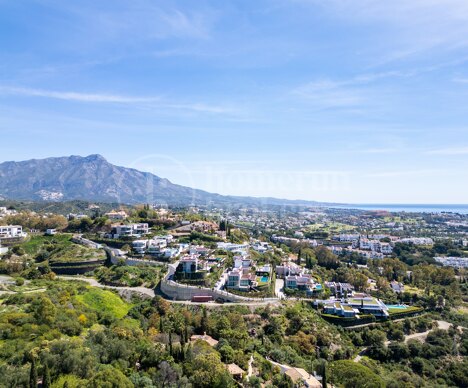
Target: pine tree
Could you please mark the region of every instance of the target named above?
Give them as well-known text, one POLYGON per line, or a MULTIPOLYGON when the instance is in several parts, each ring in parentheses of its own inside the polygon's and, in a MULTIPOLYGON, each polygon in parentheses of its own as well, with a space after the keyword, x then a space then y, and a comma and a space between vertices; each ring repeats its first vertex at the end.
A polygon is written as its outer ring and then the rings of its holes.
POLYGON ((323 365, 322 376, 322 388, 327 388, 327 366, 325 361, 323 365))
POLYGON ((188 347, 185 346, 181 347, 181 361, 185 361, 186 359, 186 354, 187 348, 188 347))
POLYGON ((37 372, 36 361, 34 356, 32 356, 31 359, 31 365, 29 383, 29 388, 37 388, 37 384, 38 376, 37 372))
POLYGON ((182 347, 185 343, 185 339, 184 332, 182 329, 179 336, 180 338, 180 343, 182 347))
POLYGON ((44 366, 43 379, 42 388, 50 388, 51 384, 51 382, 50 371, 47 362, 44 366))
POLYGON ((191 360, 193 358, 192 345, 193 344, 189 343, 185 352, 185 359, 187 360, 191 360))
POLYGON ((159 329, 160 333, 163 333, 164 331, 164 327, 163 318, 161 317, 159 321, 159 329))
POLYGON ((169 334, 169 353, 172 357, 173 353, 173 349, 172 336, 172 331, 170 331, 169 334))
POLYGON ((203 334, 205 334, 208 328, 208 322, 207 311, 205 307, 203 305, 203 310, 201 322, 201 330, 203 334))

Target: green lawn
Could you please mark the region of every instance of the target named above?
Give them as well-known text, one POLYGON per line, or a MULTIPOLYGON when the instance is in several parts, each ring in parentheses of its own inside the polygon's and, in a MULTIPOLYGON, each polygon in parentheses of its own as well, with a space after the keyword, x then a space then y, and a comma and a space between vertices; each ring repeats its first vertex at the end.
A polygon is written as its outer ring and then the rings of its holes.
POLYGON ((402 314, 402 315, 411 313, 416 312, 422 311, 423 309, 421 307, 409 306, 405 309, 393 308, 389 308, 388 311, 389 315, 391 315, 402 314))
POLYGON ((75 296, 79 301, 91 308, 98 310, 102 312, 106 312, 111 314, 117 318, 122 318, 127 315, 128 312, 132 306, 122 300, 119 296, 112 292, 107 290, 103 290, 98 288, 91 287, 83 294, 75 296))
POLYGON ((413 293, 418 295, 422 295, 424 292, 424 290, 420 289, 419 288, 406 285, 405 286, 404 291, 406 292, 413 293))
MULTIPOLYGON (((369 300, 363 300, 362 302, 363 306, 370 305, 377 305, 378 303, 378 302, 376 298, 372 298, 369 300)), ((361 304, 361 299, 352 298, 348 298, 349 302, 355 304, 361 304)))

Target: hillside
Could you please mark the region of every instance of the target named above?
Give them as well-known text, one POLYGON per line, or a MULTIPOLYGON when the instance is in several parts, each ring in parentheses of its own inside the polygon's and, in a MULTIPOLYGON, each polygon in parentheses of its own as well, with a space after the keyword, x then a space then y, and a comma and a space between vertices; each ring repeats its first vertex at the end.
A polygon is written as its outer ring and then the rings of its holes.
POLYGON ((28 160, 20 162, 5 162, 0 164, 0 198, 27 201, 71 201, 76 200, 125 203, 131 204, 138 203, 155 203, 186 206, 192 204, 200 205, 211 204, 221 205, 244 204, 281 205, 311 205, 317 203, 306 201, 293 201, 270 198, 259 198, 224 196, 171 183, 170 181, 147 172, 143 172, 133 169, 113 165, 100 155, 91 155, 86 157, 76 156, 28 160))

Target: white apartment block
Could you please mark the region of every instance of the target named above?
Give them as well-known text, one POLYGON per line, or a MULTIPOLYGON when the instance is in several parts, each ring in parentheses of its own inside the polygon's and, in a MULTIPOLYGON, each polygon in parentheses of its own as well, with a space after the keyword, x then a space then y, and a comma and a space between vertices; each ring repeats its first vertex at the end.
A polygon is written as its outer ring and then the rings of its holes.
POLYGON ((362 250, 376 251, 380 251, 380 242, 377 240, 372 240, 362 237, 358 240, 353 241, 353 248, 358 248, 362 250))
POLYGON ((392 246, 388 243, 381 243, 380 252, 385 255, 390 255, 393 251, 393 250, 392 246))
POLYGON ((468 258, 460 257, 435 257, 435 260, 444 266, 448 266, 456 268, 468 268, 468 258))
POLYGON ((404 238, 399 240, 399 242, 406 243, 411 243, 415 245, 433 245, 434 243, 433 239, 432 238, 422 237, 414 237, 410 238, 404 238))
POLYGON ((361 234, 340 234, 335 236, 334 235, 333 239, 343 242, 353 242, 359 240, 361 236, 359 235, 361 234))

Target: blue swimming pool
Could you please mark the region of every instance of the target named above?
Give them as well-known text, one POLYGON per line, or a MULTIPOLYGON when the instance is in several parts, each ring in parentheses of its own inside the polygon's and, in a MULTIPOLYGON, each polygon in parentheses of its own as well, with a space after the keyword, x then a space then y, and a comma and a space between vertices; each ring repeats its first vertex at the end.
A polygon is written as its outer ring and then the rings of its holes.
POLYGON ((263 283, 267 283, 269 281, 269 277, 267 276, 263 276, 262 275, 261 280, 263 283))
POLYGON ((405 305, 387 305, 386 304, 387 308, 392 309, 405 309, 408 307, 405 305))

